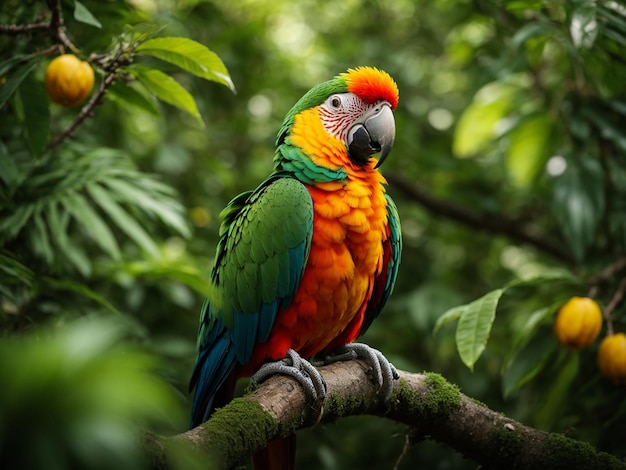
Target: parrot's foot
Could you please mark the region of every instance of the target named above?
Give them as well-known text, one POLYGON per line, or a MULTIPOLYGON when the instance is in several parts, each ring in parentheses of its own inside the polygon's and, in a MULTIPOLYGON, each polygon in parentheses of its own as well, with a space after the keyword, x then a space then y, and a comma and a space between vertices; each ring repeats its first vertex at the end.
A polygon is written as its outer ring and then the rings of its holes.
POLYGON ((365 359, 372 367, 368 372, 373 382, 380 387, 386 402, 389 399, 393 390, 393 382, 399 378, 399 376, 395 368, 380 351, 362 343, 350 343, 324 357, 321 361, 312 363, 315 365, 323 365, 341 361, 353 360, 359 358, 365 359))
POLYGON ((260 368, 250 379, 257 384, 264 381, 273 375, 280 374, 289 376, 295 379, 304 389, 306 396, 310 403, 318 403, 324 400, 326 396, 326 384, 323 378, 317 369, 308 361, 303 358, 293 349, 287 350, 287 357, 278 361, 263 364, 260 368))

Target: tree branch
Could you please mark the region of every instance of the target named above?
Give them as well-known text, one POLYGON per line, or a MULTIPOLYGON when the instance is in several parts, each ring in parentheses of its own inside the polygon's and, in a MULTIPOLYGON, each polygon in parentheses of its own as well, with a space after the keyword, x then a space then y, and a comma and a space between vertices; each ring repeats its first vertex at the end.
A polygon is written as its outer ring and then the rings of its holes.
POLYGON ((597 451, 588 444, 559 435, 533 429, 493 411, 463 394, 437 374, 416 374, 400 371, 400 378, 388 403, 383 403, 367 374, 368 367, 363 361, 348 361, 319 368, 328 386, 328 395, 321 416, 307 406, 302 388, 292 379, 284 376, 274 376, 246 397, 236 399, 215 413, 209 421, 189 431, 172 437, 146 436, 144 446, 152 461, 152 469, 168 469, 175 455, 203 455, 204 461, 214 464, 213 468, 229 468, 235 465, 274 438, 283 437, 300 429, 320 423, 331 423, 342 417, 367 414, 384 417, 410 426, 412 435, 428 436, 457 450, 488 468, 525 469, 545 468, 570 470, 595 468, 612 469, 626 469, 626 463, 611 455, 597 451))
POLYGON ((571 255, 558 244, 552 241, 541 237, 520 226, 517 221, 502 216, 496 217, 490 214, 483 214, 471 211, 466 208, 457 205, 451 202, 435 198, 420 189, 399 174, 385 175, 388 182, 402 191, 412 200, 418 203, 434 215, 446 217, 476 229, 498 234, 504 235, 514 240, 529 244, 542 251, 568 264, 573 262, 571 255))
POLYGON ((89 117, 93 115, 93 110, 102 100, 107 90, 119 75, 115 72, 111 72, 103 78, 96 94, 85 104, 75 119, 68 127, 51 141, 49 143, 47 147, 48 150, 53 150, 61 144, 66 138, 73 136, 74 131, 89 117))
POLYGON ((0 34, 12 35, 27 34, 36 31, 41 30, 45 30, 50 28, 50 22, 41 22, 35 23, 22 25, 12 24, 0 24, 0 34))

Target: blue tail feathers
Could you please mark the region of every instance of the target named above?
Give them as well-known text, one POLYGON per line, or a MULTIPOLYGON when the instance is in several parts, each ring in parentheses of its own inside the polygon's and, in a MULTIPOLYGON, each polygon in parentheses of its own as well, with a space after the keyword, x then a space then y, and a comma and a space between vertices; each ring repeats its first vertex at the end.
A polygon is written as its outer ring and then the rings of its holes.
POLYGON ((214 341, 209 342, 201 345, 197 360, 190 383, 190 388, 196 388, 193 401, 190 428, 196 427, 208 419, 213 412, 216 405, 215 400, 216 396, 227 385, 227 380, 238 364, 235 353, 229 333, 222 325, 215 324, 211 333, 220 332, 216 335, 212 334, 214 341))

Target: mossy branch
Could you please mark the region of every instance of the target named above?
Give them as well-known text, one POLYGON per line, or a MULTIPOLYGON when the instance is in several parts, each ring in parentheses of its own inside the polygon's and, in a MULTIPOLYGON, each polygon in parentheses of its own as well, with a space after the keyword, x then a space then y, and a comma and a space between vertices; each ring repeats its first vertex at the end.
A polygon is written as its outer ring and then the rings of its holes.
POLYGON ((302 388, 292 379, 284 376, 273 377, 245 397, 236 399, 215 413, 209 421, 187 432, 172 437, 146 436, 145 446, 155 469, 171 468, 171 461, 179 461, 177 456, 204 454, 203 462, 213 462, 215 469, 231 468, 273 439, 319 423, 331 423, 343 417, 368 414, 386 418, 408 425, 410 434, 418 440, 427 436, 453 448, 487 468, 526 469, 546 468, 555 469, 626 469, 626 463, 611 455, 596 451, 591 445, 559 435, 531 428, 498 413, 464 395, 454 386, 437 374, 417 374, 399 371, 400 378, 389 401, 383 403, 367 374, 368 365, 361 361, 348 361, 319 368, 328 386, 328 396, 321 414, 307 406, 302 388))

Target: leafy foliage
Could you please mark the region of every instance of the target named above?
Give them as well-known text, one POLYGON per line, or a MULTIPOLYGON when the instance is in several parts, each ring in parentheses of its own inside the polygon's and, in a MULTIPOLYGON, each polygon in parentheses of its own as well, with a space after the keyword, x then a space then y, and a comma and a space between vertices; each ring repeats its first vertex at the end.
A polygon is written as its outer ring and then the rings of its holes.
MULTIPOLYGON (((48 363, 38 341, 60 365, 80 359, 63 353, 66 343, 81 343, 88 360, 68 378, 54 377, 43 388, 50 410, 34 407, 46 424, 65 393, 76 393, 89 368, 101 372, 103 384, 91 376, 82 407, 68 407, 58 428, 42 427, 48 433, 105 420, 100 410, 112 410, 113 428, 126 419, 160 423, 157 408, 168 410, 161 383, 141 382, 146 402, 133 414, 135 395, 118 408, 94 391, 101 386, 118 393, 135 374, 119 371, 109 351, 130 350, 131 365, 157 367, 161 376, 184 397, 193 362, 197 318, 218 233, 217 214, 236 193, 253 188, 270 172, 274 140, 284 115, 306 89, 354 65, 375 65, 395 76, 401 92, 395 148, 383 168, 401 216, 404 240, 403 261, 392 301, 363 340, 384 351, 398 368, 440 372, 470 395, 526 423, 553 431, 575 430, 572 435, 622 457, 623 390, 598 375, 596 345, 573 353, 558 346, 551 331, 555 311, 572 295, 592 295, 609 315, 614 332, 626 329, 626 309, 620 297, 626 252, 626 59, 626 13, 620 2, 437 1, 351 2, 128 2, 118 0, 104 3, 60 2, 64 27, 55 24, 17 33, 0 28, 0 238, 0 324, 7 341, 0 354, 0 365, 25 352, 20 367, 33 367, 22 389, 22 410, 42 399, 33 386, 48 363), (82 109, 61 109, 50 103, 41 82, 47 60, 62 49, 89 61, 97 73, 96 90, 82 109), (132 318, 132 335, 108 332, 110 323, 73 324, 77 316, 132 318), (148 353, 157 363, 137 357, 148 353)), ((307 430, 299 440, 298 468, 387 467, 402 454, 398 468, 474 468, 473 464, 429 441, 403 452, 405 429, 361 416, 336 427, 307 430)), ((0 27, 52 22, 56 2, 8 0, 0 11, 0 27)), ((54 456, 38 445, 31 455, 62 463, 86 444, 69 431, 59 433, 54 456)), ((92 437, 120 458, 119 467, 135 468, 137 454, 123 442, 92 437)), ((80 468, 98 468, 98 461, 85 457, 80 468)), ((175 422, 176 432, 184 429, 187 422, 175 422)))
POLYGON ((49 467, 52 463, 59 468, 143 468, 145 463, 135 444, 139 434, 150 427, 166 429, 182 417, 182 408, 171 387, 149 371, 156 366, 154 359, 122 340, 132 329, 118 319, 83 318, 69 326, 58 325, 54 332, 46 331, 38 334, 38 340, 29 335, 3 341, 0 347, 0 372, 4 378, 5 389, 0 400, 0 463, 7 469, 19 462, 35 468, 49 467))

